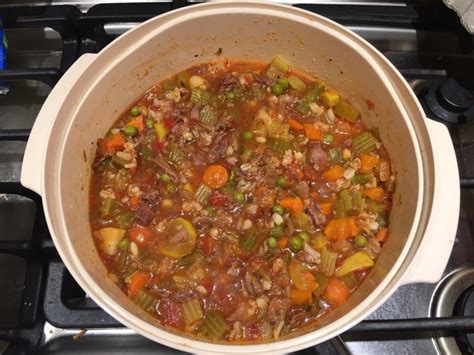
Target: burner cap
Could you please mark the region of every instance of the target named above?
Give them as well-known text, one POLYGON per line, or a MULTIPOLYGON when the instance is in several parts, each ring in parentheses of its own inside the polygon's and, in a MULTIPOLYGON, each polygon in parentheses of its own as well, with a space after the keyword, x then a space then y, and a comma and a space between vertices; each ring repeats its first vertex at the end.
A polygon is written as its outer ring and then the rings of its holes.
MULTIPOLYGON (((452 272, 440 284, 433 296, 431 315, 435 317, 449 317, 459 315, 474 315, 474 267, 464 267, 452 272)), ((470 340, 474 340, 470 335, 457 332, 453 338, 453 333, 438 332, 434 332, 435 342, 440 353, 445 354, 473 354, 470 340)))
POLYGON ((455 78, 451 77, 446 79, 433 81, 426 88, 424 92, 423 97, 426 107, 434 116, 434 118, 451 123, 464 123, 473 119, 474 117, 474 92, 465 89, 455 78))
MULTIPOLYGON (((474 316, 474 285, 462 293, 456 302, 454 309, 454 315, 459 316, 474 316)), ((460 349, 462 354, 474 354, 474 349, 473 345, 474 343, 474 334, 470 334, 459 332, 455 338, 458 345, 460 349)))

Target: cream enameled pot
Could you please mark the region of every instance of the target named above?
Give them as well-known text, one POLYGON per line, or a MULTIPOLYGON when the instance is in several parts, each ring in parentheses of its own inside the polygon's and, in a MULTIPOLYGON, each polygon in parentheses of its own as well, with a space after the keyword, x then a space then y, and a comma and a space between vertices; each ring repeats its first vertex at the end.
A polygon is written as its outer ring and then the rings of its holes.
POLYGON ((234 2, 216 2, 179 9, 149 20, 117 39, 98 54, 84 54, 65 74, 49 95, 34 125, 25 153, 21 177, 21 184, 41 195, 50 232, 60 256, 77 282, 101 307, 126 326, 153 340, 169 346, 193 353, 279 353, 298 350, 324 341, 341 333, 366 317, 380 305, 401 285, 416 282, 435 282, 441 277, 453 245, 458 219, 460 194, 456 159, 448 132, 443 125, 426 119, 416 97, 400 74, 381 54, 365 41, 340 25, 315 14, 291 7, 266 3, 234 2), (196 63, 217 59, 217 48, 222 48, 221 57, 269 60, 276 54, 282 54, 297 67, 313 72, 355 103, 368 125, 377 127, 396 169, 397 185, 391 216, 391 234, 375 267, 348 302, 322 319, 316 330, 276 341, 249 345, 233 345, 196 340, 162 328, 152 317, 133 304, 106 275, 106 270, 98 256, 90 232, 88 217, 88 189, 91 163, 93 159, 96 139, 103 136, 124 109, 160 79, 196 63), (375 102, 375 109, 367 110, 366 98, 375 102))

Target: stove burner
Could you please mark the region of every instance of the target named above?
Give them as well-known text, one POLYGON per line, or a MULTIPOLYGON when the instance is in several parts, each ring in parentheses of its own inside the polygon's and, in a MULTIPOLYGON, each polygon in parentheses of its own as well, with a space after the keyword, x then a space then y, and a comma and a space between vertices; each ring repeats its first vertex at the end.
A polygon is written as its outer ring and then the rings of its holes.
POLYGON ((467 90, 463 85, 453 77, 448 78, 443 80, 436 80, 430 83, 426 88, 423 95, 426 107, 434 116, 434 118, 451 123, 464 123, 474 119, 474 91, 467 90))
MULTIPOLYGON (((445 317, 465 315, 466 316, 474 314, 474 267, 467 267, 456 270, 446 277, 436 290, 432 302, 431 315, 435 317, 445 317)), ((442 354, 473 354, 471 340, 473 340, 472 334, 458 332, 454 338, 444 332, 433 332, 435 344, 442 354)))
MULTIPOLYGON (((455 305, 454 311, 454 315, 459 316, 469 316, 474 315, 474 285, 464 291, 458 299, 455 305)), ((474 334, 465 333, 459 332, 456 337, 456 341, 460 349, 463 354, 474 354, 474 334)))

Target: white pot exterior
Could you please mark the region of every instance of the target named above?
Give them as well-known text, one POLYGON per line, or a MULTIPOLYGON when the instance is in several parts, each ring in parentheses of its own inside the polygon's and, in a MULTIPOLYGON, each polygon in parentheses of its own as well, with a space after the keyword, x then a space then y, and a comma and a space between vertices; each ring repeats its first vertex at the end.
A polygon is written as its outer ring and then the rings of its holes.
POLYGON ((35 123, 25 152, 21 180, 21 184, 41 194, 49 228, 59 254, 76 281, 105 310, 128 327, 153 340, 169 346, 193 353, 278 353, 298 350, 324 341, 341 333, 366 317, 390 296, 399 285, 412 282, 435 282, 441 277, 453 245, 459 212, 459 180, 453 147, 445 127, 426 119, 420 106, 408 85, 392 65, 367 42, 334 22, 308 12, 287 6, 263 3, 225 2, 191 6, 153 18, 113 42, 99 54, 82 56, 63 77, 50 94, 35 123), (162 78, 197 63, 226 57, 269 60, 276 54, 283 54, 297 67, 315 73, 332 87, 354 100, 368 126, 376 126, 396 168, 397 184, 391 217, 391 237, 384 247, 376 266, 348 302, 322 318, 318 328, 310 332, 272 342, 244 345, 215 344, 190 338, 161 327, 156 320, 133 304, 106 275, 106 271, 95 250, 88 221, 88 189, 91 163, 94 157, 96 140, 105 134, 126 107, 162 78), (375 110, 367 110, 365 99, 375 102, 375 110), (224 49, 220 58, 215 55, 218 48, 224 49))

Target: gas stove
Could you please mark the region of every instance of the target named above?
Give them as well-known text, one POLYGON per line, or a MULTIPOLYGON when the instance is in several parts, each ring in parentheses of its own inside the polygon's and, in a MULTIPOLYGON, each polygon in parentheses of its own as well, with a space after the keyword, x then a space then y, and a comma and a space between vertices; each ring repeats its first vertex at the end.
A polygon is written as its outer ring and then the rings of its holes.
MULTIPOLYGON (((182 6, 192 6, 194 2, 185 0, 128 2, 62 1, 34 2, 13 0, 0 5, 0 13, 9 43, 8 54, 9 69, 0 71, 0 81, 7 82, 9 93, 0 97, 0 231, 0 342, 0 351, 5 354, 60 353, 104 354, 109 353, 138 354, 168 354, 180 352, 152 342, 124 327, 97 306, 74 281, 57 254, 46 226, 40 197, 19 184, 22 157, 32 124, 50 90, 73 62, 83 53, 98 52, 111 41, 144 20, 182 6)), ((474 40, 460 24, 458 17, 439 1, 404 1, 390 0, 342 1, 281 1, 323 15, 350 28, 376 46, 403 74, 420 100, 428 118, 443 122, 449 129, 457 155, 461 179, 461 210, 455 246, 442 280, 436 284, 414 284, 400 287, 390 299, 365 320, 340 336, 322 344, 297 352, 301 354, 400 354, 473 353, 474 305, 474 208, 474 40)))

